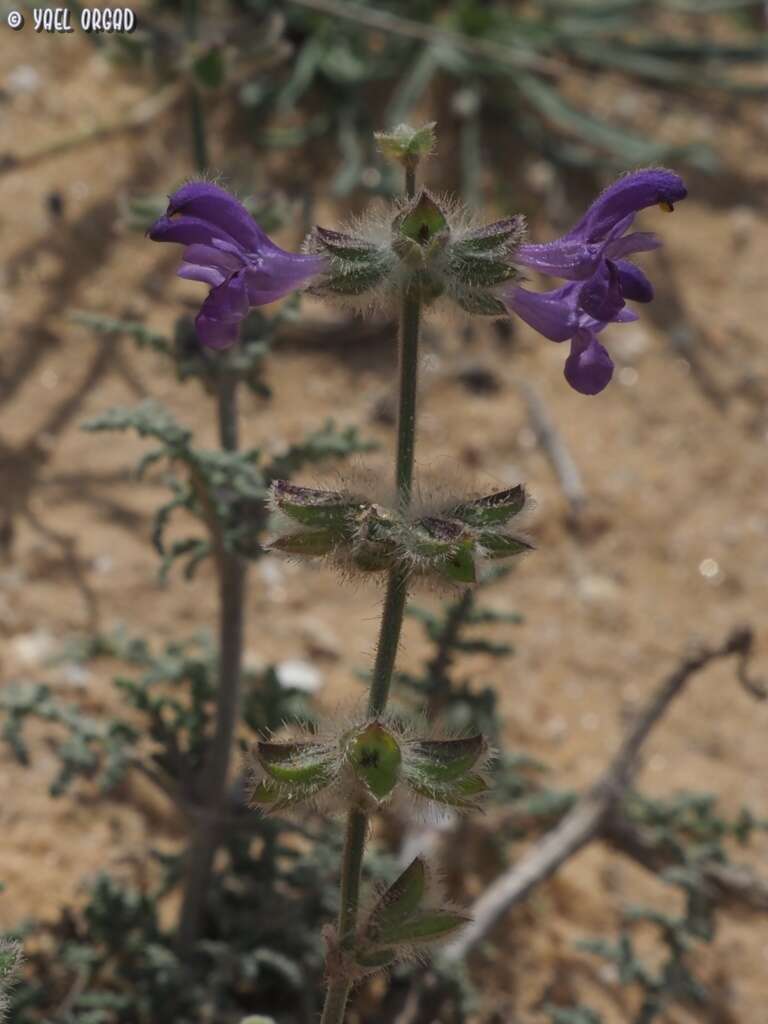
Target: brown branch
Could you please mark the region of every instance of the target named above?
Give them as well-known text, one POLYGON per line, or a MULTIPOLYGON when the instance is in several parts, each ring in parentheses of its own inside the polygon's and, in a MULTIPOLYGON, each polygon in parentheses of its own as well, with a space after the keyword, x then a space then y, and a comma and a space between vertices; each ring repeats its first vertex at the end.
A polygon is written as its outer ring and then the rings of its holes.
POLYGON ((548 458, 560 486, 569 504, 573 519, 578 520, 585 506, 587 497, 579 469, 565 443, 556 429, 543 401, 530 385, 519 381, 518 388, 526 406, 529 420, 539 446, 548 458))
MULTIPOLYGON (((558 868, 586 845, 602 835, 610 816, 625 793, 636 767, 640 751, 647 738, 692 677, 715 660, 735 655, 739 659, 738 680, 753 695, 765 697, 765 689, 747 675, 747 662, 752 650, 752 632, 747 628, 735 629, 720 646, 713 648, 704 647, 685 658, 662 683, 627 735, 606 772, 583 798, 566 814, 555 828, 546 834, 515 864, 495 880, 470 909, 472 921, 443 951, 442 962, 448 966, 460 961, 480 943, 504 914, 528 895, 530 891, 553 875, 558 868)), ((736 878, 729 878, 732 893, 737 886, 736 878)), ((720 881, 727 885, 725 873, 720 881)))
MULTIPOLYGON (((757 875, 747 865, 708 860, 697 865, 704 887, 712 899, 719 904, 735 909, 763 912, 768 912, 768 882, 757 875)), ((671 866, 684 864, 682 854, 669 840, 655 838, 627 818, 617 807, 605 820, 600 832, 600 838, 608 842, 615 850, 629 857, 653 873, 657 873, 671 866)))

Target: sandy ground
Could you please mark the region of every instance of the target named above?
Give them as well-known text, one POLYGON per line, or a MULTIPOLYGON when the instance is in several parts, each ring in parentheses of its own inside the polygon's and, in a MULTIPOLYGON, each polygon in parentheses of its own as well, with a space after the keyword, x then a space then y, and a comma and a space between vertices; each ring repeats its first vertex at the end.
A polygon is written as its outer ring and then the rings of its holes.
MULTIPOLYGON (((563 351, 518 325, 511 348, 483 325, 467 344, 459 324, 434 324, 424 345, 419 466, 458 469, 493 487, 525 479, 538 506, 530 524, 539 549, 487 597, 491 605, 524 613, 525 625, 497 629, 496 637, 514 642, 517 654, 502 664, 472 659, 477 684, 497 687, 509 746, 551 764, 553 785, 586 785, 600 773, 630 717, 692 641, 720 642, 735 623, 750 622, 758 635, 758 668, 768 675, 768 499, 766 495, 768 258, 765 167, 752 167, 741 197, 708 185, 669 217, 655 210, 643 215, 643 229, 663 231, 666 248, 643 261, 659 285, 659 300, 639 323, 606 334, 620 370, 605 394, 591 400, 571 392, 562 379, 563 351), (548 461, 536 445, 516 384, 533 383, 581 470, 588 499, 582 533, 567 530, 568 508, 548 461), (460 381, 467 368, 491 371, 497 390, 478 394, 460 381)), ((192 582, 155 583, 156 558, 149 545, 149 513, 164 493, 158 481, 137 485, 127 472, 144 447, 130 439, 83 434, 77 425, 90 415, 148 394, 163 401, 208 444, 214 442, 212 410, 193 384, 180 388, 154 354, 136 354, 127 342, 108 360, 89 331, 66 320, 72 308, 139 317, 162 331, 202 289, 172 276, 176 256, 121 227, 120 208, 127 195, 165 191, 187 171, 177 130, 161 118, 152 130, 116 136, 5 175, 0 180, 2 350, 0 360, 2 501, 14 529, 0 572, 0 670, 4 681, 47 679, 59 694, 93 710, 113 706, 110 665, 101 663, 83 677, 43 666, 44 656, 73 632, 122 624, 159 641, 213 624, 216 594, 209 569, 192 582), (64 202, 63 216, 55 220, 47 198, 56 191, 64 202)), ((178 825, 141 790, 131 800, 94 802, 81 793, 54 802, 46 795, 54 757, 38 744, 32 770, 22 770, 0 749, 0 927, 27 915, 51 916, 96 869, 139 873, 150 845, 176 842, 178 825)), ((621 907, 649 899, 666 908, 669 891, 617 856, 595 846, 577 857, 501 928, 498 958, 490 968, 489 1008, 533 1022, 535 1001, 553 975, 603 1008, 607 1023, 626 1019, 619 1004, 598 991, 612 976, 591 974, 571 943, 613 928, 621 907)), ((738 689, 731 664, 719 664, 695 682, 648 743, 641 782, 651 794, 698 788, 716 793, 734 815, 743 805, 768 818, 768 711, 738 689)), ((248 657, 264 661, 312 657, 322 637, 323 703, 330 707, 359 693, 354 671, 366 665, 375 639, 380 594, 373 588, 346 589, 328 572, 263 561, 253 570, 248 607, 248 657)), ((5 33, 0 40, 0 78, 5 84, 1 150, 23 153, 133 108, 144 94, 142 82, 121 78, 80 36, 46 39, 5 33), (6 88, 21 64, 40 77, 34 88, 6 88)), ((373 414, 392 389, 393 352, 380 345, 367 351, 351 345, 331 351, 294 347, 275 353, 266 370, 275 400, 244 399, 243 441, 278 449, 331 416, 380 441, 384 449, 368 461, 386 471, 392 434, 373 414)), ((726 1009, 716 1020, 761 1024, 768 1004, 768 923, 725 916, 715 944, 702 962, 726 1009)), ((418 625, 407 624, 401 666, 416 667, 427 653, 418 625)), ((214 151, 214 159, 236 178, 248 153, 214 151)), ((746 857, 759 866, 768 852, 768 840, 759 837, 746 857)), ((279 158, 260 184, 280 181, 279 158)), ((329 315, 306 303, 306 316, 329 315)))

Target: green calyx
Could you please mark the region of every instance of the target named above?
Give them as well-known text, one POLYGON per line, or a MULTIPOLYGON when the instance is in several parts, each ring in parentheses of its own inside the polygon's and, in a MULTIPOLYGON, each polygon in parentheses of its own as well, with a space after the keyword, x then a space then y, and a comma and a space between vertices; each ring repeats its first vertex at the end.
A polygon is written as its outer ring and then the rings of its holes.
POLYGON ((422 776, 438 783, 452 782, 469 772, 487 754, 488 746, 484 737, 480 733, 470 737, 439 740, 417 740, 411 746, 411 752, 422 776))
POLYGON ((333 751, 326 746, 312 741, 278 743, 269 741, 261 741, 256 746, 255 755, 263 777, 251 793, 253 802, 264 809, 275 811, 285 809, 316 796, 333 782, 337 773, 337 760, 333 751))
POLYGON ((432 801, 460 809, 473 809, 477 807, 476 800, 488 790, 488 784, 478 769, 488 758, 488 746, 483 736, 478 734, 470 737, 440 740, 414 740, 409 744, 406 761, 405 780, 407 785, 420 796, 432 801))
POLYGON ((274 508, 304 526, 328 530, 340 534, 344 533, 351 517, 361 510, 363 504, 352 497, 339 492, 322 490, 298 486, 285 481, 278 480, 273 483, 270 493, 271 502, 274 508))
POLYGON ((526 493, 522 484, 515 487, 488 495, 459 505, 451 510, 451 516, 471 526, 480 527, 492 527, 505 525, 523 510, 526 502, 526 493))
POLYGON ((394 735, 379 722, 375 721, 348 736, 343 743, 346 760, 369 794, 378 802, 385 800, 391 793, 399 781, 402 758, 400 745, 394 735))
POLYGON ((392 225, 392 249, 403 265, 412 271, 411 286, 418 286, 423 302, 431 303, 446 289, 439 268, 441 255, 451 237, 446 214, 428 190, 422 190, 395 218, 392 225))
POLYGON ((427 903, 427 867, 421 858, 416 858, 378 900, 361 930, 356 957, 357 965, 368 970, 386 966, 395 961, 402 952, 441 940, 468 922, 467 917, 450 909, 430 907, 427 903))
POLYGON ((394 221, 393 228, 395 235, 416 243, 424 249, 433 245, 437 238, 446 238, 450 234, 447 220, 445 214, 432 195, 426 190, 422 190, 394 221))
POLYGON ((493 289, 504 283, 521 279, 522 275, 514 261, 515 255, 524 236, 525 228, 524 218, 518 216, 499 221, 468 232, 451 241, 445 252, 446 269, 445 274, 451 296, 469 314, 488 316, 508 316, 508 311, 501 300, 495 295, 493 289))
POLYGON ((328 293, 340 295, 355 296, 374 291, 384 283, 396 265, 396 259, 390 250, 358 236, 316 226, 309 237, 309 251, 327 258, 327 269, 311 290, 319 294, 328 293))
POLYGON ((420 516, 384 507, 359 496, 337 491, 316 490, 278 481, 271 486, 271 506, 296 525, 282 531, 270 546, 285 553, 310 557, 332 556, 345 569, 375 574, 399 567, 415 575, 435 575, 458 585, 475 583, 483 561, 512 557, 532 548, 528 541, 510 532, 510 524, 525 506, 526 496, 522 485, 476 499, 453 504, 443 510, 420 516))

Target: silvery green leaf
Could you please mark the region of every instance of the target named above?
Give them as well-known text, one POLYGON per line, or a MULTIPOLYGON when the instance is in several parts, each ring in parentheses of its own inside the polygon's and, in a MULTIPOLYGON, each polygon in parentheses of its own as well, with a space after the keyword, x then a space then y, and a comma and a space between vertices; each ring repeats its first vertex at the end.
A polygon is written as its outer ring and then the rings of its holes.
POLYGON ((257 743, 256 756, 263 770, 275 781, 288 784, 297 783, 303 785, 324 785, 331 781, 333 774, 333 766, 327 749, 318 743, 308 742, 277 743, 266 741, 257 743))
POLYGON ((378 944, 380 937, 410 918, 416 913, 425 895, 427 876, 425 862, 420 858, 416 858, 402 873, 386 891, 373 910, 368 920, 365 931, 365 938, 378 944))
POLYGON ((272 541, 268 548, 282 551, 283 553, 310 557, 317 557, 329 554, 337 544, 337 532, 327 529, 309 529, 304 531, 279 537, 272 541))
POLYGON ((501 301, 489 292, 478 289, 462 288, 455 296, 455 300, 462 309, 471 314, 488 316, 505 317, 509 315, 507 309, 501 301))
POLYGON ((392 926, 381 932, 377 941, 384 944, 422 945, 441 940, 470 921, 468 916, 455 912, 443 910, 433 910, 424 912, 392 926))
POLYGON ((497 492, 460 505, 450 511, 450 515, 474 526, 481 527, 504 524, 522 511, 526 500, 526 493, 523 485, 518 485, 509 489, 497 492))
POLYGON ((532 549, 532 544, 520 538, 490 531, 483 531, 479 537, 479 543, 482 547, 484 555, 491 559, 498 559, 510 557, 532 549))
POLYGON ((410 747, 418 757, 417 768, 419 775, 439 783, 450 782, 459 778, 468 772, 486 752, 487 744, 481 733, 470 737, 441 740, 417 740, 410 747))

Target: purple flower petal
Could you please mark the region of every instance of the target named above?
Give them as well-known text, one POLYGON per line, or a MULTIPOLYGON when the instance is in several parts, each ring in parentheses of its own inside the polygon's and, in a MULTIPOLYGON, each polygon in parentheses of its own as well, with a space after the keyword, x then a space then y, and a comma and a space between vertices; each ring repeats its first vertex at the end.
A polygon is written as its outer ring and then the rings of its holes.
POLYGON ((614 366, 609 354, 597 339, 593 331, 582 327, 575 334, 571 344, 571 351, 565 365, 564 374, 569 384, 580 393, 587 395, 595 395, 602 391, 612 379, 614 366))
POLYGON ((657 168, 632 172, 619 179, 607 188, 590 207, 584 216, 566 236, 566 240, 576 240, 591 243, 606 239, 621 220, 630 217, 642 209, 658 204, 672 206, 687 196, 687 190, 681 178, 673 172, 657 168))
POLYGON ((244 270, 230 276, 222 285, 212 289, 203 304, 195 322, 198 336, 203 344, 215 348, 226 348, 237 340, 240 322, 248 314, 249 306, 244 270))
POLYGON ((612 259, 618 259, 639 252, 651 251, 661 246, 662 242, 654 233, 644 232, 635 232, 612 240, 605 246, 604 255, 612 259))
POLYGON ((326 267, 327 259, 321 256, 286 253, 281 250, 266 254, 258 266, 250 266, 245 276, 249 301, 252 306, 264 305, 280 298, 301 285, 308 279, 322 272, 326 267))
POLYGON ((208 318, 200 311, 195 320, 195 327, 198 338, 203 345, 210 348, 219 350, 228 348, 237 342, 239 335, 239 321, 221 321, 208 318))
MULTIPOLYGON (((640 318, 640 316, 632 310, 626 307, 618 313, 612 322, 619 323, 637 322, 640 318)), ((593 329, 597 330, 602 330, 608 324, 602 324, 593 329)))
POLYGON ((220 270, 214 267, 193 264, 182 262, 177 271, 177 276, 185 279, 197 281, 207 284, 212 288, 218 287, 225 282, 227 275, 220 270))
POLYGON ((200 219, 230 238, 247 250, 253 252, 272 248, 274 244, 254 220, 242 204, 229 193, 220 187, 208 182, 195 181, 189 183, 178 190, 169 197, 168 217, 181 213, 184 218, 193 217, 200 219))
POLYGON ((192 244, 185 249, 183 255, 183 262, 176 274, 181 277, 206 283, 213 287, 221 285, 232 274, 243 267, 243 260, 231 252, 214 245, 192 244))
POLYGON ((618 270, 614 262, 605 260, 600 266, 592 277, 579 288, 579 305, 586 313, 597 321, 608 322, 613 321, 625 304, 618 270))
POLYGON ((557 342, 562 342, 571 338, 578 325, 576 301, 579 286, 569 285, 543 293, 534 293, 519 286, 513 286, 502 293, 502 299, 509 310, 517 315, 536 330, 550 340, 557 342))
POLYGON ((196 244, 211 245, 225 233, 207 222, 195 217, 172 218, 165 215, 156 221, 150 228, 147 233, 150 239, 156 241, 177 243, 185 245, 196 244))
POLYGON ((625 260, 618 260, 616 264, 621 291, 625 299, 646 303, 652 301, 654 294, 653 286, 643 271, 633 263, 625 260))
POLYGON ((572 280, 584 279, 594 272, 602 256, 602 246, 590 246, 579 240, 570 241, 565 239, 559 239, 551 242, 539 244, 526 244, 521 246, 515 256, 515 261, 547 275, 572 280))

